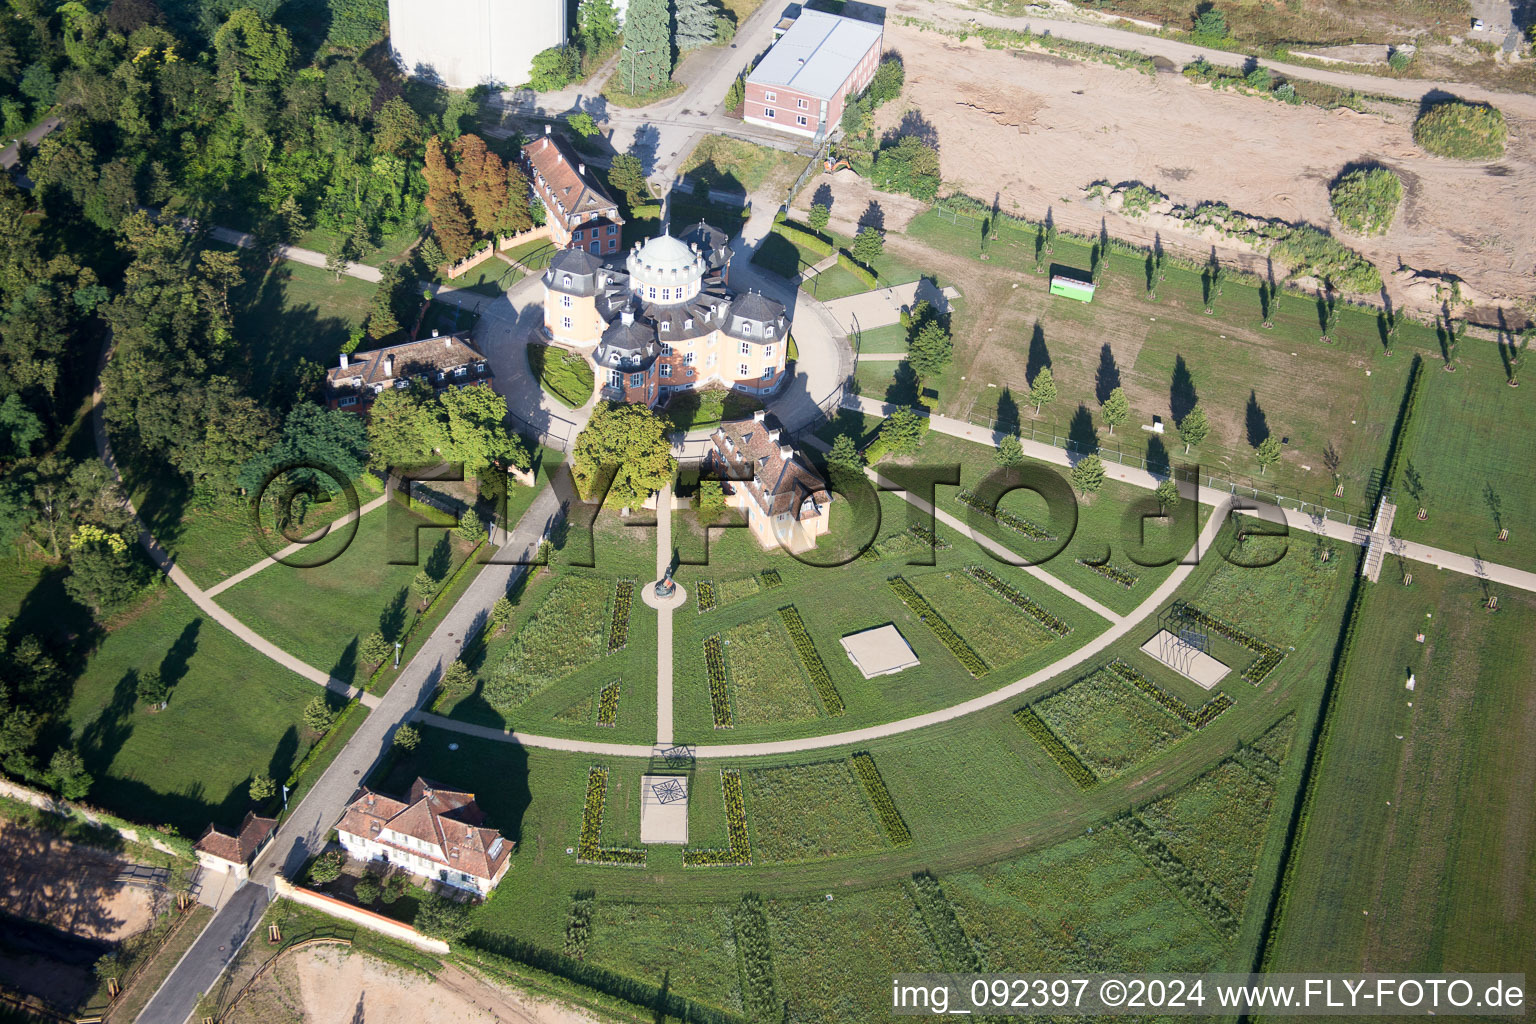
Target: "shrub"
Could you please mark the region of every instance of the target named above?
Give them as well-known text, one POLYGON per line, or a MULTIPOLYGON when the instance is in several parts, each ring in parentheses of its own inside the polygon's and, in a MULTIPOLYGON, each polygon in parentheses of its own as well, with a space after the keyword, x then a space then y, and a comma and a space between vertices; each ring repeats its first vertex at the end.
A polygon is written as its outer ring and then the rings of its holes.
POLYGON ((834 718, 844 714, 844 704, 830 677, 829 673, 810 636, 797 609, 792 605, 779 608, 779 614, 795 646, 797 653, 811 680, 828 714, 834 718))
POLYGON ((875 186, 883 190, 910 194, 919 199, 930 202, 936 198, 940 180, 939 150, 917 136, 909 134, 879 151, 875 159, 872 175, 875 186))
POLYGON ((370 872, 361 877, 357 882, 354 888, 354 896, 359 904, 371 904, 378 901, 383 891, 378 879, 370 872))
POLYGON ((712 580, 705 579, 698 582, 696 597, 697 609, 700 614, 716 609, 718 600, 716 590, 712 580))
POLYGON ((310 866, 308 873, 308 878, 312 883, 325 884, 333 881, 340 876, 345 860, 344 855, 337 851, 329 851, 316 858, 310 866))
POLYGON ((583 863, 628 866, 643 866, 646 858, 645 849, 604 848, 599 845, 608 776, 608 770, 605 766, 595 765, 590 768, 587 792, 577 850, 578 861, 583 863))
POLYGON ((909 830, 895 805, 871 755, 864 751, 853 754, 851 760, 854 773, 860 780, 892 845, 898 847, 910 845, 912 838, 909 830))
POLYGON ((1362 234, 1382 234, 1390 227, 1403 194, 1401 180, 1392 172, 1384 168, 1356 169, 1340 178, 1330 192, 1330 200, 1334 214, 1347 229, 1362 234))
POLYGON ((621 579, 616 581, 614 602, 608 642, 608 652, 612 653, 622 650, 627 644, 627 639, 632 602, 635 585, 633 580, 621 579))
POLYGON ((335 720, 335 715, 328 702, 324 696, 316 696, 307 704, 303 713, 303 721, 306 727, 315 733, 325 733, 331 728, 335 720))
MULTIPOLYGON (((883 446, 883 452, 899 456, 915 454, 930 426, 928 418, 909 408, 898 408, 880 424, 878 440, 883 446)), ((877 460, 874 456, 869 456, 868 461, 872 464, 877 460)))
POLYGON ((726 683, 726 669, 721 638, 717 633, 705 639, 704 644, 713 722, 716 729, 733 728, 733 718, 726 683))
POLYGON ((414 750, 420 744, 421 734, 414 726, 407 724, 399 727, 393 735, 393 745, 407 752, 414 750))
POLYGON ((470 906, 433 893, 422 901, 414 920, 414 927, 422 934, 452 942, 462 939, 470 930, 470 906))
POLYGON ((1048 541, 1055 538, 1049 532, 1026 519, 1004 509, 989 507, 969 489, 957 493, 955 497, 956 501, 997 522, 1007 528, 1037 541, 1048 541))
POLYGON ((974 650, 904 578, 897 576, 889 579, 888 583, 910 610, 920 618, 961 663, 974 678, 988 672, 988 666, 974 650))
POLYGON ((563 88, 576 78, 580 71, 580 55, 574 47, 558 46, 542 51, 534 56, 531 67, 529 85, 535 92, 546 92, 563 88))
POLYGON ((1160 687, 1143 674, 1122 660, 1116 659, 1107 666, 1111 672, 1137 688, 1193 728, 1201 729, 1235 703, 1225 692, 1218 692, 1197 709, 1192 709, 1176 696, 1160 687))
POLYGON ((1415 56, 1414 52, 1394 48, 1389 56, 1388 63, 1391 68, 1396 71, 1404 71, 1412 64, 1415 56))
POLYGON ((1494 159, 1504 154, 1508 128, 1502 113, 1491 106, 1454 100, 1434 105, 1420 115, 1413 126, 1413 137, 1422 148, 1433 154, 1456 159, 1475 160, 1494 159))
POLYGON ((966 574, 988 588, 1010 603, 1035 619, 1048 630, 1057 636, 1067 636, 1073 628, 1066 622, 1053 614, 1012 586, 981 566, 970 566, 965 569, 966 574))
POLYGON ((1097 784, 1098 779, 1055 734, 1031 707, 1026 706, 1015 713, 1015 720, 1069 776, 1081 788, 1087 789, 1097 784))
POLYGON ((249 787, 249 794, 251 799, 258 804, 269 800, 275 792, 275 784, 270 776, 264 774, 254 777, 251 781, 249 787))
POLYGON ((617 715, 621 685, 621 681, 616 680, 603 688, 600 692, 596 725, 604 727, 614 727, 617 723, 617 715))

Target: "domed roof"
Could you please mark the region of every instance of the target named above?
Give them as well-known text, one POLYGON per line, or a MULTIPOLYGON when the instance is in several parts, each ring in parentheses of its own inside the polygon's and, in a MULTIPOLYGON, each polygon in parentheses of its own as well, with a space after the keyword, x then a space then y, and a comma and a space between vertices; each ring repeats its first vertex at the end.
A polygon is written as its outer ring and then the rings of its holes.
POLYGON ((692 267, 700 257, 685 243, 669 234, 664 234, 646 241, 636 252, 636 257, 639 263, 647 268, 662 271, 674 270, 683 271, 692 267))

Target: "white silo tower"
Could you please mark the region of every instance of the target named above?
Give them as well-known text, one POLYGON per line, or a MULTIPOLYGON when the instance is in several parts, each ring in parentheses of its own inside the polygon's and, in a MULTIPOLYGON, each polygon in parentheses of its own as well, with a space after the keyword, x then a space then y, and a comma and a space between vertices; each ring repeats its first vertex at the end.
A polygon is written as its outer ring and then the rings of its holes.
POLYGON ((484 84, 512 87, 527 83, 533 57, 543 50, 566 43, 568 34, 565 0, 389 0, 390 39, 395 58, 408 74, 435 80, 458 90, 484 84))

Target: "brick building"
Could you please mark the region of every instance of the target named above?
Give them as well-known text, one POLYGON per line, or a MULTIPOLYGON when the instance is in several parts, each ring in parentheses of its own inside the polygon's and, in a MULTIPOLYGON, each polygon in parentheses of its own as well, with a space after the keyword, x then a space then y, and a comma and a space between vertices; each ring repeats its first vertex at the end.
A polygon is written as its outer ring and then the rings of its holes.
POLYGON ((485 357, 468 343, 466 335, 437 336, 435 331, 433 337, 350 355, 342 353, 338 366, 327 370, 326 399, 330 407, 366 412, 378 394, 391 387, 408 388, 413 380, 427 384, 439 392, 451 386, 491 385, 492 373, 485 357))
POLYGON ((620 247, 623 221, 615 202, 596 182, 584 163, 546 125, 546 134, 523 147, 521 160, 533 191, 544 207, 553 243, 560 248, 578 248, 600 257, 617 253, 620 247))
POLYGON ((742 511, 755 537, 764 548, 782 547, 794 553, 814 548, 817 539, 830 530, 830 510, 833 499, 825 481, 796 451, 773 417, 759 410, 751 420, 723 422, 710 436, 714 446, 705 458, 704 471, 722 478, 727 504, 742 511))
POLYGON ((718 384, 753 396, 774 393, 784 382, 790 329, 784 306, 757 293, 735 295, 727 289, 730 252, 724 233, 702 223, 678 236, 661 235, 630 251, 622 272, 580 249, 568 249, 556 255, 545 272, 545 333, 556 344, 591 353, 604 399, 657 406, 676 393, 718 384))
POLYGON ((822 137, 838 125, 846 97, 860 93, 872 80, 882 52, 883 26, 877 23, 805 9, 746 78, 743 117, 746 122, 815 138, 822 137))

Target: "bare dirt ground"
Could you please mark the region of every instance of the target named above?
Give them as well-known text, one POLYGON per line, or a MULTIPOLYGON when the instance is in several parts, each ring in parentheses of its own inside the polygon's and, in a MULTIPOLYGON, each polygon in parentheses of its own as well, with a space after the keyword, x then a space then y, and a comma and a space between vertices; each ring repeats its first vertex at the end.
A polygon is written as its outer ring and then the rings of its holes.
POLYGON ((599 1019, 567 1006, 539 1000, 507 988, 490 984, 447 964, 434 979, 342 948, 321 946, 300 950, 283 959, 240 1003, 227 1019, 232 1024, 347 1024, 422 1024, 493 1024, 597 1024, 599 1019))
MULTIPOLYGON (((1401 264, 1417 269, 1451 271, 1489 299, 1506 302, 1533 294, 1536 236, 1523 225, 1536 190, 1536 125, 1511 117, 1509 150, 1502 160, 1475 164, 1430 157, 1414 146, 1409 129, 1416 109, 1403 104, 1387 117, 1282 103, 1194 86, 1176 72, 1153 76, 1042 54, 994 50, 891 21, 885 40, 906 62, 904 95, 880 111, 880 128, 890 129, 916 110, 938 136, 944 181, 985 201, 998 197, 1002 209, 1037 220, 1049 210, 1059 226, 1081 233, 1097 232, 1102 212, 1081 200, 1081 189, 1094 180, 1146 183, 1185 205, 1217 200, 1247 214, 1330 226, 1329 185, 1345 166, 1367 160, 1387 165, 1403 178, 1406 198, 1389 233, 1373 238, 1340 236, 1379 265, 1397 301, 1422 306, 1390 273, 1401 264)), ((1109 233, 1150 244, 1153 230, 1136 220, 1110 213, 1109 233)), ((849 186, 833 181, 834 193, 847 192, 854 201, 834 204, 834 216, 846 221, 868 201, 849 186)), ((1209 243, 1164 234, 1164 243, 1203 257, 1209 243)), ((876 195, 891 227, 900 224, 897 198, 876 195)), ((1249 253, 1233 247, 1223 254, 1251 267, 1261 263, 1249 253)), ((825 176, 801 194, 805 204, 825 176)))
POLYGON ((66 934, 114 943, 147 929, 153 923, 157 900, 165 897, 143 888, 118 884, 114 879, 128 864, 109 852, 72 844, 6 820, 0 820, 0 912, 51 926, 66 934))

